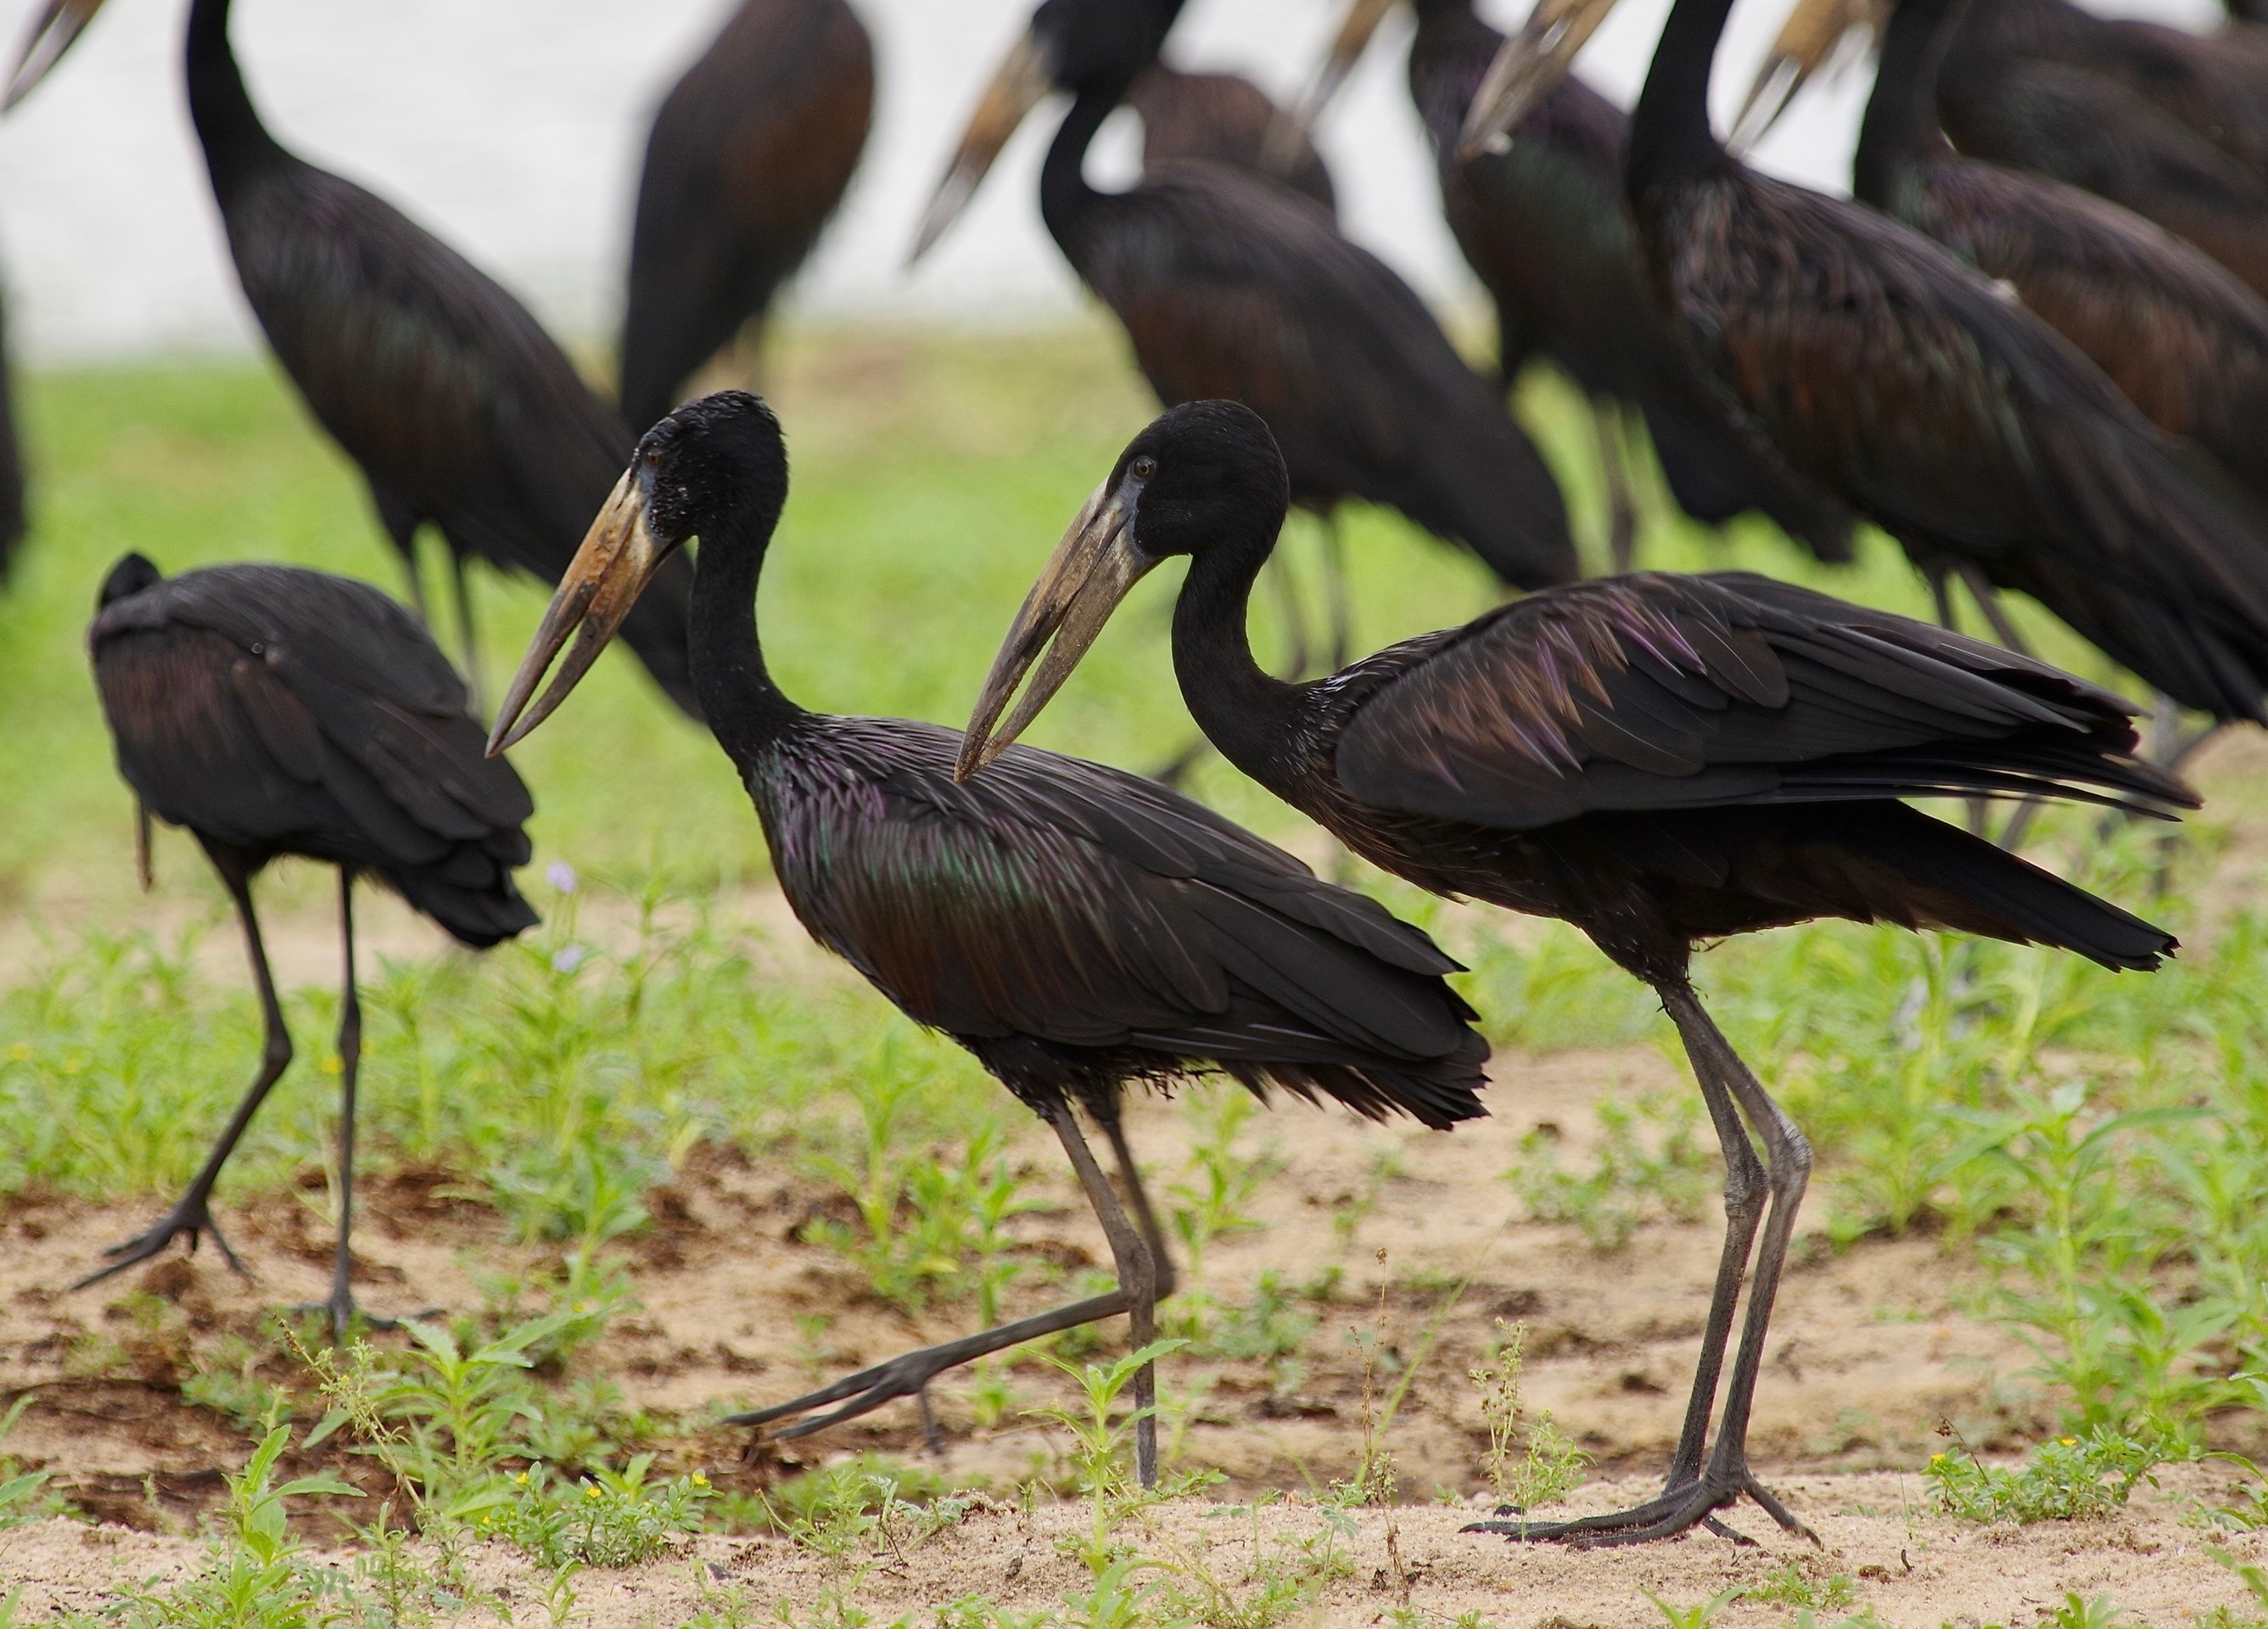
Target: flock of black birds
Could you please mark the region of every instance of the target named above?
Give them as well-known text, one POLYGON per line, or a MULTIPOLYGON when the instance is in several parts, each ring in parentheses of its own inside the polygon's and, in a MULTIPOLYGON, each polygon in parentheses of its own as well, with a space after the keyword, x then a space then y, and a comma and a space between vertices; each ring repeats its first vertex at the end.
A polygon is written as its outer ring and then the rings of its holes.
MULTIPOLYGON (((1240 80, 1160 62, 1180 0, 1045 0, 983 97, 915 240, 917 254, 948 227, 1017 126, 1055 92, 1069 98, 1041 173, 1040 213, 1072 268, 1116 316, 1163 406, 1079 512, 1007 632, 968 729, 806 711, 767 673, 754 601, 789 478, 779 423, 756 396, 728 390, 676 406, 711 355, 762 323, 854 174, 873 107, 871 42, 844 0, 745 0, 659 108, 640 179, 615 405, 602 400, 513 298, 383 201, 294 157, 262 127, 229 50, 226 0, 191 0, 186 54, 191 110, 247 300, 313 414, 357 463, 406 562, 430 521, 455 565, 463 676, 415 615, 370 586, 276 565, 229 564, 170 578, 130 555, 104 581, 89 645, 122 772, 151 816, 194 832, 239 911, 268 1026, 261 1072, 206 1167, 173 1208, 94 1278, 208 1234, 220 1164, 291 1056, 251 898, 254 876, 285 854, 337 866, 345 966, 335 1326, 356 1317, 348 1241, 357 1058, 352 888, 374 879, 473 947, 507 940, 537 920, 513 885, 533 802, 500 754, 549 717, 617 634, 739 767, 795 914, 913 1020, 952 1036, 1055 1130, 1111 1244, 1114 1291, 895 1360, 741 1420, 798 1436, 877 1407, 983 1352, 1121 1312, 1145 1345, 1174 1272, 1120 1119, 1125 1088, 1206 1073, 1445 1130, 1481 1114, 1489 1048, 1428 936, 1155 779, 1014 744, 1144 574, 1185 555, 1171 654, 1188 709, 1224 756, 1366 860, 1435 893, 1569 921, 1657 993, 1681 1036, 1723 1150, 1727 1228, 1683 1434, 1661 1497, 1611 1516, 1480 1524, 1513 1537, 1615 1545, 1714 1529, 1740 1499, 1808 1533, 1749 1470, 1745 1440, 1775 1293, 1812 1161, 1807 1143, 1705 1011, 1689 977, 1697 943, 1823 917, 2061 947, 2112 969, 2151 969, 2176 947, 2166 932, 1906 800, 2077 800, 2165 818, 2191 807, 2175 716, 2268 723, 2268 38, 2241 19, 2213 39, 2095 18, 2061 0, 1802 0, 1752 105, 1769 119, 1850 27, 1881 31, 1882 56, 1847 202, 1757 174, 1712 134, 1705 97, 1730 0, 1675 0, 1636 110, 1626 116, 1567 70, 1613 0, 1545 0, 1508 41, 1460 0, 1415 0, 1410 88, 1434 146, 1447 221, 1498 308, 1497 368, 1476 372, 1406 284, 1338 231, 1329 178, 1307 133, 1395 0, 1358 0, 1296 113, 1240 80), (1293 505, 1326 518, 1348 498, 1386 505, 1485 563, 1513 598, 1472 621, 1351 661, 1342 582, 1329 673, 1270 675, 1252 656, 1248 602, 1293 505), (1648 442, 1682 510, 1706 524, 1757 510, 1833 563, 1862 519, 1893 535, 1937 591, 1937 627, 1747 573, 1638 573, 1626 452, 1648 442), (1615 574, 1584 581, 1555 477, 1507 409, 1505 387, 1535 357, 1560 365, 1592 402, 1610 488, 1615 574), (472 557, 557 586, 491 726, 481 720, 465 566, 472 557), (2149 756, 2128 702, 2028 655, 1997 595, 2026 593, 2160 694, 2149 756), (1130 103, 1146 132, 1142 179, 1101 192, 1082 166, 1105 119, 1130 103), (2001 643, 1959 631, 1956 589, 1973 597, 2001 643), (1090 1149, 1081 1116, 1110 1144, 1116 1183, 1090 1149)), ((62 55, 100 0, 50 0, 9 94, 20 99, 62 55)), ((1156 1475, 1154 1423, 1137 1428, 1138 1474, 1156 1475)))

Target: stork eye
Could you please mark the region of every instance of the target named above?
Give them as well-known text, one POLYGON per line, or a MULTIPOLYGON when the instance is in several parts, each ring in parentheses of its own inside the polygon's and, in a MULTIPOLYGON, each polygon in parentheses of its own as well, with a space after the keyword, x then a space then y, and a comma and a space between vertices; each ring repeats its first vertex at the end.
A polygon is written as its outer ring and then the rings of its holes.
POLYGON ((1145 482, 1153 477, 1157 470, 1156 460, 1146 455, 1135 458, 1130 467, 1130 474, 1136 479, 1145 482))

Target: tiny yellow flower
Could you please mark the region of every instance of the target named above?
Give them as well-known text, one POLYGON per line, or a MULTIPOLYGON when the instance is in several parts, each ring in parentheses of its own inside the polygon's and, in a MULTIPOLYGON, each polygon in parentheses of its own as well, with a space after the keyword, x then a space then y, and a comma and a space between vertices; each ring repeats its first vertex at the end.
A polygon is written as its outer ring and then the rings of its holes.
POLYGON ((342 1072, 342 1061, 336 1054, 324 1057, 320 1065, 322 1073, 331 1076, 337 1076, 342 1072))
POLYGON ((19 1042, 11 1045, 9 1050, 9 1055, 11 1059, 20 1062, 28 1059, 33 1054, 33 1048, 27 1043, 19 1042))
POLYGON ((517 1484, 523 1485, 527 1485, 530 1479, 527 1471, 518 1472, 514 1479, 517 1484))
POLYGON ((1929 1463, 1934 1465, 1943 1463, 1948 1456, 1942 1452, 1932 1454, 1929 1463))
POLYGON ((691 1481, 695 1486, 705 1488, 709 1485, 709 1480, 704 1474, 697 1471, 691 1476, 691 1481))
POLYGON ((2071 1436, 2061 1436, 2058 1440, 2060 1445, 2068 1447, 2076 1445, 2077 1439, 2071 1436))
POLYGON ((591 1499, 598 1499, 603 1496, 601 1489, 594 1484, 586 1484, 585 1487, 585 1497, 591 1499))

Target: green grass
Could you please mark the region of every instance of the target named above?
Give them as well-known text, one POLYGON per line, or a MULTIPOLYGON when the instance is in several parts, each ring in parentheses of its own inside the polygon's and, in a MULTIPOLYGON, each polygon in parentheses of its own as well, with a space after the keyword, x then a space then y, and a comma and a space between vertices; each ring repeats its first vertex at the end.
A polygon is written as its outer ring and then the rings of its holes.
MULTIPOLYGON (((852 975, 771 977, 770 947, 718 900, 765 870, 758 828, 722 754, 660 704, 627 659, 611 659, 516 758, 536 793, 538 861, 526 881, 547 925, 486 957, 445 950, 367 968, 364 1127, 372 1163, 418 1161, 457 1173, 527 1239, 561 1241, 569 1266, 557 1284, 496 1286, 492 1315, 329 1373, 362 1450, 384 1446, 416 1496, 474 1501, 452 1520, 541 1552, 565 1611, 576 1567, 696 1520, 693 1485, 645 1481, 648 1442, 682 1428, 528 1375, 517 1354, 580 1343, 634 1292, 602 1247, 644 1223, 644 1194, 703 1139, 771 1156, 851 1202, 809 1232, 898 1307, 953 1303, 988 1320, 1014 1279, 1055 1270, 1010 1245, 1004 1221, 1030 1201, 1002 1151, 1023 1114, 955 1047, 917 1030, 852 975), (523 1294, 583 1321, 538 1328, 513 1311, 523 1294), (543 878, 559 859, 583 877, 571 893, 543 878)), ((2049 953, 1831 924, 1749 938, 1702 958, 1712 1006, 1818 1144, 1824 1248, 1919 1231, 1993 1267, 1986 1310, 2032 1341, 2049 1405, 2087 1442, 2253 1447, 2268 1386, 2268 919, 2238 914, 2154 977, 2117 977, 2049 953)), ((205 973, 198 936, 230 932, 219 889, 185 837, 163 837, 156 900, 133 889, 129 799, 112 771, 80 643, 96 583, 120 551, 139 548, 169 570, 236 557, 293 560, 401 586, 357 479, 262 368, 204 365, 36 377, 26 387, 40 527, 0 608, 0 674, 15 734, 0 775, 0 903, 41 935, 0 982, 0 1190, 150 1195, 178 1187, 241 1089, 257 1050, 257 1013, 232 954, 205 973)), ((797 481, 762 603, 769 654, 790 691, 812 706, 959 721, 1038 561, 1150 409, 1104 332, 1033 336, 792 335, 776 369, 797 481)), ((1484 928, 1465 984, 1500 1049, 1499 1090, 1517 1093, 1521 1053, 1673 1041, 1649 995, 1567 929, 1484 928)), ((1539 1143, 1510 1176, 1532 1218, 1565 1222, 1609 1253, 1651 1218, 1705 1216, 1716 1158, 1688 1099, 1609 1107, 1601 1153, 1576 1169, 1539 1143)), ((1034 737, 1137 767, 1162 760, 1190 737, 1163 649, 1171 572, 1144 587, 1034 737)), ((1490 595, 1477 567, 1368 512, 1349 527, 1363 646, 1469 616, 1490 595)), ((1241 1230, 1273 1156, 1233 1092, 1191 1095, 1192 1158, 1158 1187, 1189 1256, 1241 1230)), ((334 991, 289 994, 301 1058, 232 1164, 223 1200, 327 1161, 334 991)), ((1241 1295, 1184 1294, 1166 1325, 1194 1352, 1263 1359, 1292 1386, 1330 1293, 1269 1277, 1241 1295)), ((1911 612, 1926 608, 1909 571, 1878 538, 1855 572, 1826 572, 1760 526, 1721 542, 1659 517, 1644 557, 1665 568, 1743 564, 1911 612)), ((278 1387, 251 1346, 201 1356, 184 1391, 257 1444, 322 1418, 309 1380, 278 1387)), ((872 1555, 913 1507, 864 1471, 759 1517, 721 1498, 717 1511, 872 1555)), ((256 1461, 235 1486, 210 1587, 331 1590, 285 1538, 255 1542, 282 1497, 256 1461)), ((1084 1549, 1095 1618, 1137 1600, 1222 1622, 1217 1581, 1186 1557, 1131 1573, 1101 1526, 1084 1549)), ((2152 833, 2097 837, 2091 815, 2043 822, 2051 863, 2132 904, 2146 898, 2152 833)), ((1583 535, 1597 531, 1587 426, 1564 392, 1538 380, 1521 405, 1568 480, 1583 535)), ((1256 1566, 1250 1621, 1303 1608, 1343 1559, 1329 1527, 1256 1566)), ((542 595, 488 577, 480 582, 491 689, 516 658, 542 595)), ((1272 837, 1308 840, 1298 819, 1216 762, 1196 790, 1272 837)), ((1084 1477, 1099 1510, 1129 1497, 1110 1469, 1125 1422, 1097 1404, 1084 1477)), ((307 866, 260 885, 272 910, 320 911, 326 880, 307 866)), ((1413 920, 1441 921, 1440 902, 1366 872, 1362 879, 1413 920)), ((0 1457, 0 1506, 44 1509, 48 1493, 0 1457)), ((383 1521, 367 1533, 372 1590, 403 1588, 383 1521)), ((2049 653, 2102 678, 2101 664, 2034 617, 2049 653)), ((1520 1414, 1498 1353, 1499 1463, 1520 1414)), ((1313 587, 1313 537, 1294 521, 1293 566, 1313 587)), ((2177 897, 2160 912, 2186 932, 2198 914, 2177 897)))

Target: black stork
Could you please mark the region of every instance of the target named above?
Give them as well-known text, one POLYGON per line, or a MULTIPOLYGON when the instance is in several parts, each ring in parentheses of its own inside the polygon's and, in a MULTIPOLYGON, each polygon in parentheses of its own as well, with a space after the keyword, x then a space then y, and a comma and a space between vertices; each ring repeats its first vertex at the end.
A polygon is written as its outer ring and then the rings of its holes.
POLYGON ((1933 82, 1958 6, 1950 0, 1898 0, 1888 26, 1878 77, 1863 120, 1853 166, 1853 195, 1935 240, 1998 282, 2088 355, 2161 431, 2193 441, 2261 500, 2268 500, 2268 304, 2203 251, 2105 199, 2053 181, 1960 157, 1946 143, 1934 117, 1933 82))
MULTIPOLYGON (((2268 721, 2268 544, 2228 501, 2227 478, 2196 450, 2153 427, 2083 353, 1972 266, 1874 210, 1758 174, 1729 155, 1711 132, 1706 100, 1712 61, 1732 0, 1675 0, 1632 120, 1625 187, 1638 244, 1683 337, 1796 470, 1889 532, 1937 588, 1941 612, 1950 614, 1949 579, 1964 579, 2007 638, 2014 633, 1992 598, 1996 587, 2025 592, 2159 692, 2214 719, 2268 721)), ((1523 34, 1509 43, 1468 131, 1476 143, 1506 127, 1567 64, 1566 42, 1523 34)), ((1615 0, 1575 0, 1594 21, 1615 0)))
MULTIPOLYGON (((939 1371, 1016 1342, 1125 1311, 1138 1351, 1154 1338, 1156 1300, 1172 1289, 1173 1270, 1119 1122, 1123 1087, 1218 1071, 1264 1097, 1271 1087, 1440 1128, 1478 1116, 1487 1047, 1442 976, 1458 965, 1370 899, 1319 881, 1295 859, 1152 780, 1067 756, 1020 750, 984 785, 962 787, 953 776, 961 736, 930 723, 808 712, 784 695, 765 670, 752 602, 789 479, 778 422, 755 396, 727 391, 682 408, 649 431, 555 598, 508 692, 490 742, 499 751, 548 718, 596 657, 655 571, 692 536, 701 539, 693 593, 692 669, 710 726, 743 775, 786 900, 814 938, 850 962, 909 1018, 953 1037, 1056 1131, 1109 1240, 1120 1280, 1110 1293, 887 1363, 734 1422, 757 1425, 840 1404, 779 1434, 799 1437, 919 1389, 939 1371), (1137 1220, 1130 1225, 1077 1124, 1076 1104, 1108 1135, 1137 1220), (530 702, 553 660, 581 630, 542 699, 530 702)), ((1155 1477, 1154 1421, 1144 1420, 1137 1441, 1143 1482, 1155 1477)), ((1155 1386, 1145 1366, 1136 1393, 1146 1406, 1155 1386)))
POLYGON ((1040 184, 1042 217, 1074 269, 1123 323, 1138 364, 1164 404, 1221 396, 1243 401, 1268 420, 1290 462, 1295 503, 1324 517, 1350 498, 1391 505, 1437 536, 1466 545, 1508 586, 1526 589, 1572 579, 1580 573, 1561 494, 1547 466, 1507 412, 1500 393, 1464 364, 1418 296, 1380 261, 1341 235, 1329 217, 1276 184, 1215 163, 1162 165, 1132 189, 1112 195, 1089 186, 1081 169, 1089 144, 1161 45, 1163 25, 1143 9, 1090 0, 1046 0, 988 92, 923 225, 917 254, 946 228, 1014 128, 1009 110, 1035 75, 1075 97, 1048 151, 1040 184))
MULTIPOLYGON (((433 522, 450 547, 468 678, 479 686, 465 566, 469 556, 554 584, 629 451, 631 436, 522 305, 448 247, 362 187, 307 164, 277 143, 261 122, 228 42, 229 0, 192 0, 187 33, 188 100, 241 286, 263 332, 314 416, 363 470, 380 520, 402 557, 423 611, 415 542, 422 524, 433 522)), ((653 596, 624 637, 666 693, 688 713, 696 708, 686 667, 683 609, 690 573, 681 567, 653 596)), ((102 0, 51 0, 30 35, 6 101, 11 107, 40 82, 99 8, 102 0)))
POLYGON ((668 412, 685 380, 751 324, 761 325, 777 291, 807 257, 850 181, 869 133, 874 90, 872 41, 856 14, 843 0, 742 0, 705 52, 672 88, 656 114, 644 153, 630 253, 627 306, 621 346, 619 398, 626 421, 641 431, 668 412))
POLYGON ((1319 682, 1286 684, 1258 668, 1247 644, 1248 599, 1286 513, 1286 471, 1263 423, 1237 403, 1176 407, 1135 439, 1042 572, 987 676, 957 768, 975 785, 1066 679, 1129 586, 1168 556, 1189 557, 1174 619, 1174 667, 1189 709, 1226 759, 1373 863, 1432 891, 1569 921, 1660 995, 1683 1040, 1724 1150, 1728 1228, 1691 1398, 1665 1494, 1635 1510, 1566 1523, 1483 1523, 1513 1536, 1618 1544, 1675 1536, 1747 1493, 1792 1531, 1805 1530, 1749 1471, 1744 1441, 1776 1286, 1811 1161, 1807 1143, 1715 1027, 1688 980, 1695 943, 1822 917, 1948 929, 2072 949, 2111 968, 2150 969, 2176 947, 2161 931, 1899 800, 1954 793, 2079 798, 2156 811, 2196 801, 2179 783, 2135 759, 2128 710, 2117 698, 2025 656, 1748 573, 1624 576, 1541 591, 1458 628, 1408 640, 1319 682), (1703 1456, 1734 1307, 1768 1193, 1744 1329, 1713 1450, 1703 1456), (1766 1150, 1760 1169, 1742 1117, 1766 1150))
MULTIPOLYGON (((1935 92, 1942 128, 1964 156, 2063 182, 2101 195, 2194 243, 2264 296, 2268 296, 2268 47, 2242 29, 2210 41, 2139 20, 2098 18, 2063 0, 1971 0, 1955 22, 1935 92)), ((1752 88, 1740 125, 1749 136, 1761 132, 1812 74, 1845 24, 1856 32, 1878 29, 1885 9, 1875 0, 1800 0, 1752 88)))
MULTIPOLYGON (((1476 14, 1471 0, 1410 0, 1417 20, 1407 65, 1409 90, 1434 147, 1444 214, 1468 262, 1490 293, 1498 318, 1499 375, 1508 386, 1533 357, 1550 359, 1591 402, 1609 506, 1609 557, 1617 571, 1630 567, 1637 520, 1623 454, 1624 413, 1634 410, 1646 423, 1672 495, 1687 515, 1712 527, 1759 510, 1824 560, 1851 558, 1849 512, 1779 468, 1778 456, 1742 431, 1646 293, 1620 201, 1627 115, 1572 73, 1528 113, 1506 151, 1458 158, 1459 131, 1504 37, 1476 14)), ((1343 84, 1395 0, 1354 0, 1300 114, 1312 122, 1343 84)))
POLYGON ((1169 164, 1199 161, 1226 165, 1272 180, 1314 203, 1328 214, 1336 215, 1336 192, 1327 166, 1305 133, 1264 92, 1241 75, 1182 70, 1160 61, 1136 77, 1124 100, 1143 120, 1145 173, 1169 164))
POLYGON ((210 1235, 232 1268, 245 1271, 211 1217, 209 1202, 225 1161, 293 1056, 252 898, 253 879, 277 858, 298 856, 337 867, 343 975, 340 1016, 339 1223, 333 1283, 325 1309, 342 1335, 354 1314, 350 1252, 357 1082, 361 1046, 351 896, 358 876, 391 888, 463 944, 485 949, 539 922, 512 879, 531 853, 523 827, 534 807, 509 764, 488 759, 466 687, 423 626, 393 599, 358 581, 298 568, 251 564, 203 568, 166 579, 146 557, 129 553, 108 573, 88 638, 97 689, 115 744, 119 770, 139 800, 141 862, 148 881, 150 815, 189 829, 204 851, 237 908, 258 991, 267 1039, 259 1073, 203 1166, 172 1209, 145 1233, 107 1251, 112 1264, 80 1280, 79 1288, 158 1254, 175 1238, 210 1235))

